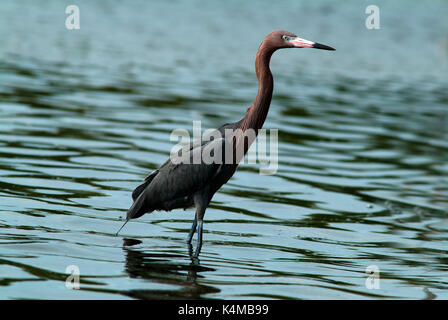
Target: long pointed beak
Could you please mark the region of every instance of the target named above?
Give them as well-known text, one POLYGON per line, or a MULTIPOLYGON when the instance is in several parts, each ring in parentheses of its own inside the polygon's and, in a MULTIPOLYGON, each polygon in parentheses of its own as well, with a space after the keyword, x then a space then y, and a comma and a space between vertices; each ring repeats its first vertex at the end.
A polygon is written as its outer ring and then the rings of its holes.
POLYGON ((297 37, 290 39, 289 41, 294 47, 303 48, 313 48, 327 50, 335 50, 335 49, 329 46, 315 42, 307 40, 297 37))

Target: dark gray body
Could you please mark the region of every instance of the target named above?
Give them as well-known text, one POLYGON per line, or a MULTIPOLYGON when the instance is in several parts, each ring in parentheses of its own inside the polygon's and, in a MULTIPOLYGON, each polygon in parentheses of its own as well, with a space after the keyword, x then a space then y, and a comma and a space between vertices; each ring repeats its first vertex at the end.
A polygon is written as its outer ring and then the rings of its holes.
MULTIPOLYGON (((205 210, 216 191, 232 177, 237 168, 238 164, 208 164, 204 163, 196 164, 175 164, 169 159, 159 168, 146 177, 145 181, 132 192, 133 204, 127 213, 127 220, 140 217, 144 214, 157 210, 164 210, 168 211, 179 208, 185 209, 190 207, 194 204, 197 209, 196 218, 202 220, 205 210)), ((194 147, 194 143, 185 149, 188 153, 201 152, 209 143, 221 143, 222 153, 225 156, 225 148, 223 142, 216 142, 212 141, 205 141, 200 145, 194 147)), ((226 129, 238 129, 240 125, 241 121, 234 123, 226 124, 217 129, 223 138, 226 129)))

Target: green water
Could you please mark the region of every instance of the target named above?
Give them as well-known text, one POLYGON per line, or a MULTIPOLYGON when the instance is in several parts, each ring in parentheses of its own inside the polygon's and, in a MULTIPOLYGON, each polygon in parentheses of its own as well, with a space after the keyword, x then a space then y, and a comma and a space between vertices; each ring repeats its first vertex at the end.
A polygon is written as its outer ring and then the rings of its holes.
POLYGON ((245 1, 76 1, 81 13, 80 30, 66 30, 64 1, 2 1, 0 5, 0 299, 128 299, 132 298, 305 299, 363 299, 376 298, 421 299, 448 299, 448 40, 448 1, 379 1, 381 29, 368 31, 365 26, 367 1, 245 1), (178 128, 192 129, 192 121, 200 120, 204 130, 241 119, 258 91, 253 63, 257 48, 266 34, 275 29, 286 29, 302 37, 336 47, 336 52, 306 49, 282 50, 274 54, 271 65, 275 83, 274 95, 265 128, 279 130, 279 166, 276 175, 259 175, 260 164, 243 164, 232 179, 215 195, 205 217, 203 249, 198 261, 190 258, 185 241, 195 210, 152 213, 129 223, 117 238, 115 234, 132 202, 131 193, 147 174, 165 162, 174 143, 170 139, 171 131, 178 128), (80 271, 80 290, 66 289, 67 267, 74 264, 80 271), (370 290, 366 284, 368 266, 378 266, 381 286, 370 290))

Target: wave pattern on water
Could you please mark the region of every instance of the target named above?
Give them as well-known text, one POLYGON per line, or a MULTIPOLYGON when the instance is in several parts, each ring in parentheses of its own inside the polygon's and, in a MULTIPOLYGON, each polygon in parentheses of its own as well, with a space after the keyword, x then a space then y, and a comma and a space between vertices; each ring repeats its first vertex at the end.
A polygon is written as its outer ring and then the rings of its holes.
MULTIPOLYGON (((171 10, 168 4, 142 4, 142 8, 125 6, 107 13, 124 25, 115 36, 125 42, 122 48, 106 51, 112 39, 99 37, 106 32, 107 19, 101 19, 103 29, 73 36, 73 41, 85 44, 77 49, 59 43, 57 31, 38 45, 33 57, 10 37, 0 52, 0 181, 0 298, 132 299, 243 298, 308 299, 383 298, 418 299, 447 298, 448 245, 448 85, 445 65, 425 60, 427 65, 408 78, 401 72, 423 58, 422 52, 409 52, 410 57, 394 70, 395 50, 375 51, 384 61, 374 78, 368 71, 352 71, 366 65, 364 31, 351 35, 361 43, 349 52, 342 47, 335 56, 306 52, 276 53, 272 65, 276 86, 266 128, 279 128, 279 171, 273 176, 258 175, 259 165, 242 165, 232 179, 215 196, 205 216, 204 245, 199 260, 190 259, 185 241, 194 210, 152 213, 128 224, 120 237, 114 237, 131 202, 131 192, 147 174, 165 161, 173 144, 168 137, 175 128, 191 129, 192 120, 201 120, 205 130, 241 118, 257 91, 251 60, 264 33, 249 31, 258 38, 249 40, 238 49, 231 40, 243 42, 240 30, 269 30, 259 17, 251 23, 245 21, 226 31, 222 29, 235 5, 221 4, 221 10, 204 4, 204 16, 193 23, 195 14, 187 9, 179 19, 193 36, 187 40, 180 29, 164 30, 174 22, 153 16, 171 10), (165 40, 180 32, 178 50, 159 40, 140 43, 141 35, 128 36, 140 27, 161 32, 165 40), (82 290, 66 290, 66 269, 70 265, 80 266, 82 290), (380 270, 380 290, 366 289, 367 267, 375 264, 380 270), (213 53, 207 49, 207 41, 216 46, 212 31, 222 32, 223 45, 213 53), (158 22, 152 28, 145 26, 145 13, 158 22), (60 44, 45 54, 50 41, 60 44), (215 14, 218 18, 211 22, 205 13, 215 14), (203 39, 197 47, 190 46, 193 40, 203 39), (64 52, 74 59, 61 60, 64 52), (188 50, 197 50, 199 58, 193 56, 188 50), (129 22, 126 13, 136 18, 129 22)), ((314 26, 303 21, 302 29, 316 35, 323 32, 328 43, 347 31, 332 15, 331 21, 314 26), (328 31, 326 23, 340 26, 328 31)), ((328 10, 350 15, 353 10, 318 3, 308 8, 311 17, 328 10)), ((294 32, 293 12, 286 18, 269 7, 271 21, 283 22, 294 32)), ((13 1, 0 5, 0 16, 18 11, 13 1)), ((406 4, 414 16, 423 20, 431 14, 406 4)), ((98 1, 81 2, 81 8, 98 9, 98 1)), ((21 34, 20 26, 9 20, 0 24, 10 23, 14 34, 21 34)), ((50 2, 48 15, 55 15, 59 4, 50 2)), ((420 33, 444 38, 424 26, 420 33)), ((398 35, 384 33, 375 40, 390 39, 398 35)), ((242 5, 240 14, 246 16, 253 8, 242 5)), ((402 34, 404 47, 411 41, 402 34)), ((36 33, 52 30, 50 24, 36 33)), ((435 59, 439 53, 424 51, 435 59)), ((358 21, 347 19, 348 27, 358 21)), ((86 12, 87 22, 94 13, 86 12)), ((446 3, 438 3, 446 11, 446 3)))

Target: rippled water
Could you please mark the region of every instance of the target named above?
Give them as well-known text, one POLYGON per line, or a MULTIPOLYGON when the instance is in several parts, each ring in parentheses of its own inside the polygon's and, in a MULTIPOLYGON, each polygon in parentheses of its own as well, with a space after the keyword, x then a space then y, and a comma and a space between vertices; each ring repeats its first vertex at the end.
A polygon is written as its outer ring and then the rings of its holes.
POLYGON ((448 45, 448 1, 377 3, 381 10, 381 30, 367 30, 364 25, 366 2, 298 1, 244 3, 233 1, 122 2, 77 1, 81 14, 81 30, 65 30, 65 2, 3 1, 0 9, 0 298, 87 299, 157 298, 215 298, 346 299, 383 298, 448 299, 448 45), (174 143, 169 139, 173 128, 191 129, 193 120, 202 120, 203 130, 240 119, 258 90, 252 64, 258 45, 268 32, 280 28, 337 48, 335 52, 312 50, 282 50, 274 55, 271 65, 275 81, 274 97, 265 127, 279 130, 279 170, 272 177, 258 174, 261 165, 243 164, 232 179, 215 196, 205 216, 204 244, 199 260, 191 260, 185 241, 195 210, 152 213, 129 223, 117 238, 115 234, 132 201, 131 192, 151 170, 165 162, 174 143), (81 273, 81 290, 68 290, 65 285, 66 267, 75 264, 81 273), (369 289, 366 284, 368 266, 376 266, 380 273, 380 289, 369 289))

